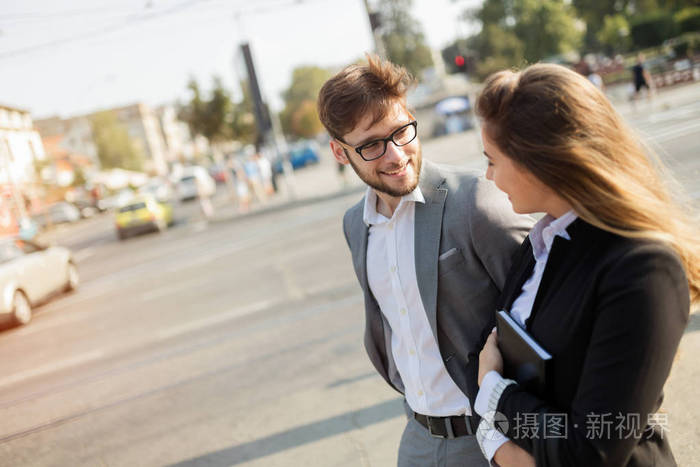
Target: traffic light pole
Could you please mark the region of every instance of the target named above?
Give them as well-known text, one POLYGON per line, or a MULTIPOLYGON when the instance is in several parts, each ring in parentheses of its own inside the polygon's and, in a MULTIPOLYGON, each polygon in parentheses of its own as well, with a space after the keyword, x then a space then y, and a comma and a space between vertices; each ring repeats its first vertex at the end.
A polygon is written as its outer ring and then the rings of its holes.
POLYGON ((366 11, 368 16, 373 37, 375 46, 375 53, 382 58, 386 58, 386 49, 379 29, 381 25, 381 18, 379 12, 373 11, 369 4, 369 0, 363 0, 366 11))

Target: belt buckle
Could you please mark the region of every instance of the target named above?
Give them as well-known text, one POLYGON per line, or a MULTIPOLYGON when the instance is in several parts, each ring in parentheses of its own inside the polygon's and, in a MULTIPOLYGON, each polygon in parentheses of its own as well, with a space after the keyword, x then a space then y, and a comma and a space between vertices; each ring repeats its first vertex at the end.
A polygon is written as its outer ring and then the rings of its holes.
POLYGON ((429 433, 432 437, 442 439, 453 439, 455 438, 452 427, 451 421, 449 417, 441 418, 444 423, 446 433, 445 435, 434 432, 432 423, 433 417, 427 416, 427 421, 429 433))

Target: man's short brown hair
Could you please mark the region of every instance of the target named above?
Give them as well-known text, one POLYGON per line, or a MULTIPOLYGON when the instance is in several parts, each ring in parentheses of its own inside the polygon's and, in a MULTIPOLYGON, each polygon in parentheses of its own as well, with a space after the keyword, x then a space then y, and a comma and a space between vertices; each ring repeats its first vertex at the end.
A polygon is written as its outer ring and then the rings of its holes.
POLYGON ((413 83, 413 79, 406 69, 390 62, 381 59, 375 55, 367 55, 367 65, 360 65, 356 64, 348 66, 326 82, 320 90, 318 100, 318 112, 321 121, 331 137, 342 140, 342 136, 352 131, 363 117, 369 113, 373 115, 372 125, 385 118, 392 105, 398 100, 405 104, 406 93, 413 83))

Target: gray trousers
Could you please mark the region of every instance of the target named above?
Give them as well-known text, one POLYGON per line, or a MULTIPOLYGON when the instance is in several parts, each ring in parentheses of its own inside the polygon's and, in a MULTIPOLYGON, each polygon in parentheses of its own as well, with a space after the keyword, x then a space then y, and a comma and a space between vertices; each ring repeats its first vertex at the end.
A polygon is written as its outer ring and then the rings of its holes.
POLYGON ((404 401, 408 421, 400 441, 398 457, 398 467, 488 467, 488 462, 484 457, 477 443, 475 436, 464 436, 452 439, 435 438, 420 424, 413 418, 413 413, 404 401))

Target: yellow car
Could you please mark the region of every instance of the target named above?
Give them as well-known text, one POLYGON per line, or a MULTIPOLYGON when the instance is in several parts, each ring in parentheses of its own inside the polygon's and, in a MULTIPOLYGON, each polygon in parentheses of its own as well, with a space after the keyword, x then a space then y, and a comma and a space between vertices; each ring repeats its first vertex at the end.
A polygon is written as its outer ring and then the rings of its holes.
POLYGON ((116 229, 118 238, 122 240, 133 234, 152 231, 165 231, 173 222, 172 206, 166 202, 159 202, 151 195, 138 195, 125 204, 118 208, 115 218, 116 229))

